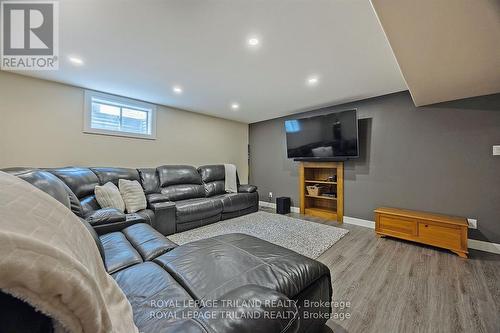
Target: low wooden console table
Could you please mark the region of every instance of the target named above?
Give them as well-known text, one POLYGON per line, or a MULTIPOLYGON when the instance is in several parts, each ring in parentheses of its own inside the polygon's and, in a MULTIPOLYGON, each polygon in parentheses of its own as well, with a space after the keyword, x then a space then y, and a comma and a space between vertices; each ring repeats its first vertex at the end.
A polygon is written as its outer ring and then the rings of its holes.
POLYGON ((375 210, 376 231, 377 237, 390 236, 443 248, 450 250, 463 258, 467 258, 468 250, 467 244, 468 234, 468 227, 467 220, 464 218, 400 209, 383 207, 375 210))

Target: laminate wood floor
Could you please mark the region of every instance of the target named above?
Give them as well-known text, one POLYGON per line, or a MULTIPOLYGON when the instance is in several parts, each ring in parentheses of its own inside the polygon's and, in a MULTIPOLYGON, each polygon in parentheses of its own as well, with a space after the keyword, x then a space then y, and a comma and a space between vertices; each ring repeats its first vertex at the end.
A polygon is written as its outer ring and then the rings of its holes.
MULTIPOLYGON (((413 332, 447 333, 500 332, 500 255, 470 249, 469 259, 462 259, 450 252, 427 246, 390 238, 377 238, 372 229, 309 217, 291 212, 289 216, 348 229, 350 232, 317 259, 329 267, 332 277, 333 301, 350 302, 350 308, 341 309, 341 302, 333 312, 335 318, 329 319, 323 333, 362 332, 404 333, 413 332)), ((260 208, 265 211, 272 212, 270 208, 260 208)))

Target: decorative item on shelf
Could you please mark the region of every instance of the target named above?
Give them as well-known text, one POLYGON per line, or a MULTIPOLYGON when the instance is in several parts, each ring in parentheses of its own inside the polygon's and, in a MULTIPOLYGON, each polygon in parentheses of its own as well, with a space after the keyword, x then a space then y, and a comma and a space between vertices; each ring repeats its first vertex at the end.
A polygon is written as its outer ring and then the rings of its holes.
POLYGON ((337 182, 337 176, 335 175, 331 176, 329 176, 326 180, 326 181, 331 182, 337 182))
POLYGON ((306 187, 309 195, 316 196, 320 196, 325 191, 326 187, 317 185, 311 185, 313 186, 308 186, 306 187))
POLYGON ((326 192, 321 195, 332 198, 336 198, 337 197, 336 193, 332 192, 326 192))

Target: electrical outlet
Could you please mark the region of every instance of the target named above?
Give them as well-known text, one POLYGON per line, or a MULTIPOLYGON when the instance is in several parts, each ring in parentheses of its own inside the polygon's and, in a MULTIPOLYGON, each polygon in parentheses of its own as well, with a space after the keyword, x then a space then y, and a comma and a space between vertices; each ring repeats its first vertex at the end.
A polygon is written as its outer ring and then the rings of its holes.
POLYGON ((468 218, 467 221, 468 219, 468 228, 473 229, 477 229, 477 219, 468 218))
POLYGON ((493 156, 500 156, 500 145, 494 145, 493 148, 493 156))

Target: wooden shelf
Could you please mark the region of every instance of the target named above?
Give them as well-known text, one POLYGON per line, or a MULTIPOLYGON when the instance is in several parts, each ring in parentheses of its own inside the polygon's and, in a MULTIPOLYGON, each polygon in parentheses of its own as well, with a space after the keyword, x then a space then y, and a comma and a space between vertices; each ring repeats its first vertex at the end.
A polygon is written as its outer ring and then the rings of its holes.
POLYGON ((304 195, 307 197, 312 198, 322 199, 331 200, 337 200, 337 198, 336 197, 320 196, 322 195, 318 196, 317 196, 306 194, 308 195, 304 195))
POLYGON ((336 220, 337 220, 338 216, 336 211, 332 211, 331 209, 326 209, 315 207, 308 207, 310 208, 305 208, 305 214, 327 219, 336 220))
POLYGON ((312 180, 305 180, 305 183, 310 183, 325 184, 329 184, 334 185, 338 183, 336 182, 328 181, 312 180))
POLYGON ((342 162, 301 162, 299 170, 299 185, 300 207, 300 213, 330 220, 335 220, 342 224, 343 220, 343 181, 344 171, 342 162), (321 195, 309 195, 306 186, 314 184, 328 186, 329 188, 328 193, 332 192, 336 193, 336 197, 321 195))

